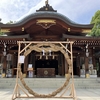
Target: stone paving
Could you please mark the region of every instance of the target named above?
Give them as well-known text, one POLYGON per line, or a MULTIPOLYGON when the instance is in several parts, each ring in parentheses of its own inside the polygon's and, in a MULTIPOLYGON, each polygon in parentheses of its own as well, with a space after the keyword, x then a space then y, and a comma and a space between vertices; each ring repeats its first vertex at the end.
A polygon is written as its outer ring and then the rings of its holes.
MULTIPOLYGON (((77 99, 78 100, 100 100, 100 89, 76 89, 77 99)), ((0 89, 0 100, 12 100, 13 89, 0 89)), ((69 99, 55 98, 18 98, 14 100, 71 100, 73 99, 69 99)), ((35 91, 41 93, 45 94, 46 92, 46 94, 51 92, 53 89, 34 89, 35 91)))

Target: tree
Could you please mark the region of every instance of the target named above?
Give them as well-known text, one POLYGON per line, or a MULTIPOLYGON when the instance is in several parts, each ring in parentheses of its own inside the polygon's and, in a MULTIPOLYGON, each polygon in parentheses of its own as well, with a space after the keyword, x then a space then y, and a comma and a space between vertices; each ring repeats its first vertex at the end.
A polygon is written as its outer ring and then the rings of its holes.
POLYGON ((4 33, 0 31, 0 35, 4 35, 4 33))
POLYGON ((91 23, 91 24, 95 24, 94 25, 90 34, 92 36, 100 36, 100 10, 98 10, 92 18, 91 23))
POLYGON ((14 22, 10 20, 10 21, 6 23, 8 24, 13 24, 14 22))

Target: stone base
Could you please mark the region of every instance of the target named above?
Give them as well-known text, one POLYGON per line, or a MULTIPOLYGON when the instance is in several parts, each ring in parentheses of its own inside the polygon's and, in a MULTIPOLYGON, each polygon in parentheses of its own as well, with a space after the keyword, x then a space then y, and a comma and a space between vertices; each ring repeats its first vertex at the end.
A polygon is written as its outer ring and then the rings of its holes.
MULTIPOLYGON (((87 76, 86 78, 93 78, 97 78, 97 75, 91 75, 87 76)), ((81 79, 82 77, 83 79, 84 77, 85 79, 85 75, 80 75, 81 79)))
POLYGON ((80 75, 80 77, 85 78, 85 75, 80 75))
POLYGON ((90 75, 90 78, 97 78, 97 75, 90 75))

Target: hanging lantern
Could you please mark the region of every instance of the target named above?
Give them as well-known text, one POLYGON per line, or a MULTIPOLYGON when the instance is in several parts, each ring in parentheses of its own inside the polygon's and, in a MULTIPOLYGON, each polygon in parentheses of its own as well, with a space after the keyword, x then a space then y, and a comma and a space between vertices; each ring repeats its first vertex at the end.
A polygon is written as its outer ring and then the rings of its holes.
POLYGON ((88 43, 86 46, 86 57, 90 56, 89 55, 88 48, 88 43))

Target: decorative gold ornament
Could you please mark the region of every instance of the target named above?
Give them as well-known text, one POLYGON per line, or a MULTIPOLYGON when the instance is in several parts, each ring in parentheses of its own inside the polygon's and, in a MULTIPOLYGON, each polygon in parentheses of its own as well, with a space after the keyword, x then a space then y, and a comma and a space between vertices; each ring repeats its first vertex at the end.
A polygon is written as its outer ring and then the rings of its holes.
POLYGON ((45 3, 46 6, 48 4, 48 0, 46 0, 45 3))
POLYGON ((44 75, 48 75, 48 71, 46 69, 44 72, 44 75))
POLYGON ((22 31, 24 31, 24 27, 22 27, 22 31))
POLYGON ((0 29, 0 32, 10 32, 10 29, 0 29))
POLYGON ((56 24, 56 20, 48 19, 38 19, 36 23, 37 24, 41 26, 46 29, 50 28, 51 26, 56 24))
POLYGON ((82 33, 90 33, 91 31, 91 29, 82 29, 82 33))
POLYGON ((68 28, 68 32, 70 32, 70 28, 68 28))
POLYGON ((48 10, 48 8, 45 8, 45 10, 48 10))
POLYGON ((49 23, 56 24, 56 20, 50 19, 38 19, 37 22, 37 24, 42 23, 49 23))

